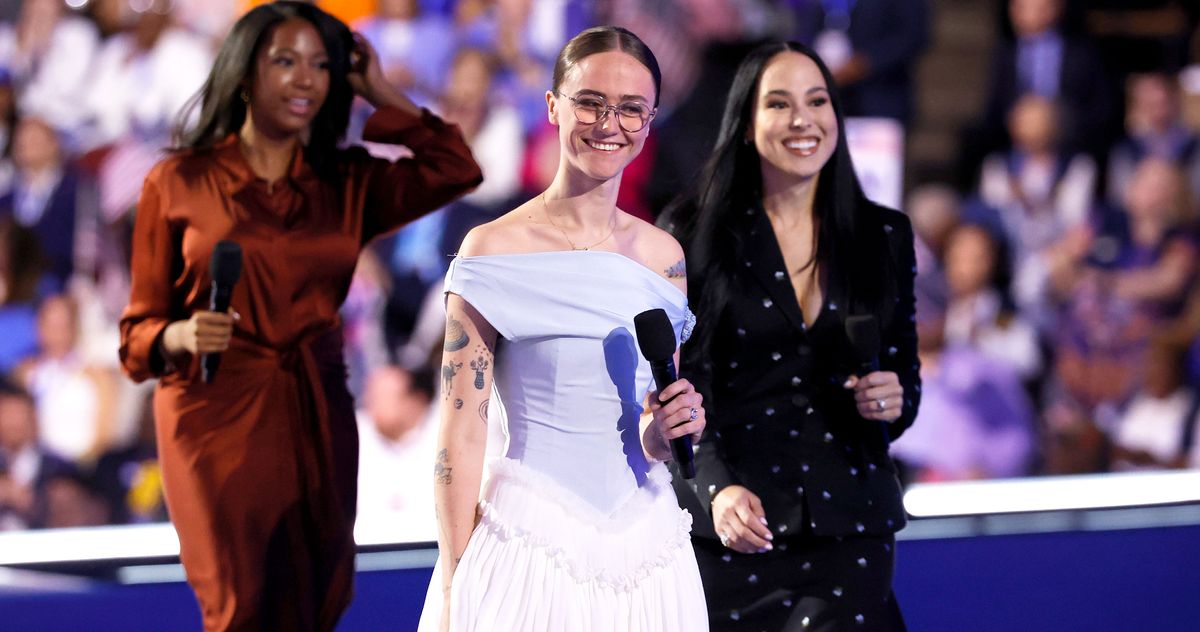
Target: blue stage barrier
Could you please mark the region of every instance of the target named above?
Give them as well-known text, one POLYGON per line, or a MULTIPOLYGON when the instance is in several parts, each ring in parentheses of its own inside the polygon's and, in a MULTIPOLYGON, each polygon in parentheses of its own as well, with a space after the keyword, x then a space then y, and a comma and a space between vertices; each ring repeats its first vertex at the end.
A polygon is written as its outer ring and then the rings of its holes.
MULTIPOLYGON (((1093 514, 1109 517, 1099 523, 1079 513, 1044 514, 915 521, 897 545, 896 591, 912 632, 1101 632, 1112 631, 1189 632, 1200 629, 1200 524, 1198 507, 1145 509, 1093 514), (1148 512, 1185 525, 1144 526, 1148 512)), ((118 574, 126 580, 146 583, 124 584, 114 581, 66 579, 21 571, 0 574, 0 618, 0 630, 50 632, 199 631, 197 607, 186 585, 180 581, 178 564, 129 567, 118 574)), ((360 553, 355 597, 339 631, 414 630, 431 572, 432 549, 421 549, 360 553)))

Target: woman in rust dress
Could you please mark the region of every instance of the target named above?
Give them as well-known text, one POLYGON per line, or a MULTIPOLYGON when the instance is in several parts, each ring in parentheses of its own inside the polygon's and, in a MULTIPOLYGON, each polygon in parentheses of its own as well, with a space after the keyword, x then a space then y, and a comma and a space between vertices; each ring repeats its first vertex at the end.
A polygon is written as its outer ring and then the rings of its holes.
POLYGON ((372 239, 442 205, 478 185, 482 176, 457 128, 416 107, 384 82, 374 51, 336 19, 303 2, 275 2, 251 10, 233 27, 196 102, 200 114, 177 134, 176 151, 148 175, 137 211, 133 248, 131 301, 121 320, 121 361, 133 380, 160 377, 154 407, 169 513, 180 537, 182 561, 199 603, 206 630, 331 630, 351 598, 358 445, 352 400, 346 386, 338 309, 346 295, 359 252, 372 239), (233 291, 230 313, 208 312, 209 258, 219 240, 232 240, 243 248, 243 275, 233 291), (365 126, 366 140, 407 146, 413 157, 393 162, 371 158, 362 148, 337 149, 355 93, 379 108, 365 126), (201 381, 200 354, 222 352, 222 366, 211 383, 201 381))

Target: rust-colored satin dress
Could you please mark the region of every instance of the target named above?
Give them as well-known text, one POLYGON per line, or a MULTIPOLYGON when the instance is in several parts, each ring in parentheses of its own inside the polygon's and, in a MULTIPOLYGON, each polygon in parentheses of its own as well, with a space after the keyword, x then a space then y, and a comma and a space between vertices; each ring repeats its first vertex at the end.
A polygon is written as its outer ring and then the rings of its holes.
POLYGON ((210 151, 177 155, 160 162, 147 178, 137 210, 132 255, 132 297, 121 321, 121 362, 133 380, 161 377, 153 401, 169 513, 181 540, 181 558, 200 605, 205 630, 331 630, 349 602, 352 587, 358 445, 352 399, 346 387, 338 310, 346 295, 360 250, 369 240, 441 206, 480 183, 482 175, 458 129, 425 112, 419 116, 384 107, 371 116, 363 136, 369 141, 407 145, 414 157, 393 162, 372 158, 359 147, 337 153, 333 177, 320 178, 298 151, 287 176, 270 185, 253 174, 233 135, 210 151), (233 293, 232 306, 241 316, 212 384, 201 382, 198 357, 169 367, 158 347, 165 326, 209 306, 209 259, 217 240, 239 242, 244 254, 243 274, 233 293))

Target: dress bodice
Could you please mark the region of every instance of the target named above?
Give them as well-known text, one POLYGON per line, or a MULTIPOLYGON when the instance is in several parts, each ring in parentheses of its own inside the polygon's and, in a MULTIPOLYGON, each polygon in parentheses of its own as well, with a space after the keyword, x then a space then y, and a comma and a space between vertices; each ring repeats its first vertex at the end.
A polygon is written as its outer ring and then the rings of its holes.
POLYGON ((446 280, 445 291, 457 294, 474 307, 498 333, 495 361, 495 400, 489 411, 489 424, 506 417, 507 444, 502 455, 548 475, 604 514, 610 513, 646 481, 651 465, 644 457, 639 435, 639 419, 645 397, 654 384, 648 362, 640 354, 635 336, 634 317, 647 309, 662 308, 667 312, 678 338, 686 339, 694 320, 684 294, 672 283, 636 261, 617 253, 602 251, 557 251, 537 253, 454 258, 446 280))

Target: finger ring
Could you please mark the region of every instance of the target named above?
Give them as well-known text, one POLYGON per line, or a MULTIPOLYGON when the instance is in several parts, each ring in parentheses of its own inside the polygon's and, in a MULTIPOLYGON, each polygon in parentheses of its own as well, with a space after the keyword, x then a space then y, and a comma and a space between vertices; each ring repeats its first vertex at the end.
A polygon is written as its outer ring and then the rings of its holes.
POLYGON ((722 545, 723 546, 728 547, 729 541, 729 536, 724 533, 719 533, 719 539, 722 545))
POLYGON ((698 409, 694 408, 690 408, 690 421, 695 421, 698 417, 699 413, 698 409))
POLYGON ((878 410, 881 411, 885 410, 887 406, 886 399, 877 399, 875 403, 878 410))

